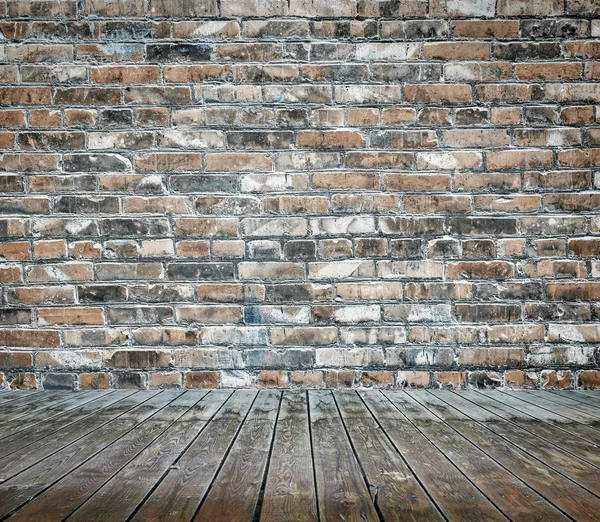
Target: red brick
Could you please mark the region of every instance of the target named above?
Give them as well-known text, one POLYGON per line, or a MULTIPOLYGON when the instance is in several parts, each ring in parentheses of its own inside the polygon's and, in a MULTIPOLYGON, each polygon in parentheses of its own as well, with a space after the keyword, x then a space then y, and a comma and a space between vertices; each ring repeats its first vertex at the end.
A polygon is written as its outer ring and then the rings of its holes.
POLYGON ((195 372, 186 372, 185 377, 185 384, 186 388, 217 388, 219 380, 218 377, 218 373, 213 371, 199 371, 195 372))
POLYGON ((88 390, 92 389, 97 390, 110 389, 110 375, 107 373, 82 373, 78 375, 79 388, 83 390, 88 390))

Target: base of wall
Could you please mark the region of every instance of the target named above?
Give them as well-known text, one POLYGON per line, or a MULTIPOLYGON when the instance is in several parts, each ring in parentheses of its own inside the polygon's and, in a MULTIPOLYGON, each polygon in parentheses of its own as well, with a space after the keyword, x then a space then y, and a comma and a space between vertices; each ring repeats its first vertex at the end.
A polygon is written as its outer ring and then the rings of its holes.
POLYGON ((42 372, 10 371, 0 372, 0 389, 77 389, 82 390, 103 389, 252 388, 278 388, 282 389, 307 388, 448 388, 456 389, 475 388, 532 388, 589 389, 600 388, 600 369, 568 369, 504 370, 476 369, 447 371, 411 370, 388 371, 384 370, 323 370, 289 371, 265 370, 255 372, 243 370, 191 371, 123 371, 97 372, 42 372))

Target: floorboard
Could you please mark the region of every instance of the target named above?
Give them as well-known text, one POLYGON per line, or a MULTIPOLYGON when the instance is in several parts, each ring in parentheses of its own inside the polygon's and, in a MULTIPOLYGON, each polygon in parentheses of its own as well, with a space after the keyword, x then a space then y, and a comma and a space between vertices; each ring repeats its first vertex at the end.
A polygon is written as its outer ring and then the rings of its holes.
POLYGON ((257 395, 255 391, 237 389, 200 435, 175 463, 161 482, 150 494, 132 520, 142 522, 192 521, 209 487, 213 481, 232 443, 244 422, 257 395))
POLYGON ((503 521, 600 521, 600 393, 591 391, 425 390, 357 390, 196 390, 73 392, 0 390, 0 521, 81 522, 290 522, 503 521))
MULTIPOLYGON (((74 522, 99 521, 105 520, 105 506, 110 506, 108 517, 112 520, 124 520, 130 517, 139 505, 178 457, 198 435, 230 395, 227 391, 216 391, 206 400, 199 400, 156 439, 81 506, 68 520, 74 522)), ((196 395, 198 399, 205 399, 200 395, 196 395)))
MULTIPOLYGON (((0 459, 41 440, 56 432, 63 431, 68 434, 70 425, 93 414, 96 414, 104 408, 132 394, 131 392, 120 392, 98 395, 89 395, 77 403, 75 399, 65 403, 63 407, 50 418, 37 422, 33 420, 11 429, 12 434, 0 440, 0 459)), ((39 448, 36 444, 36 453, 39 448)))
POLYGON ((522 413, 569 432, 572 435, 588 441, 596 445, 600 445, 600 432, 594 428, 549 410, 523 400, 518 395, 505 393, 497 391, 476 392, 479 393, 485 393, 486 396, 493 398, 499 403, 509 406, 522 413))
POLYGON ((595 466, 600 466, 600 448, 596 445, 576 436, 564 429, 540 421, 489 396, 489 394, 470 393, 463 396, 469 400, 515 425, 531 434, 533 438, 537 436, 569 453, 574 457, 578 457, 595 466))
POLYGON ((322 520, 373 521, 380 520, 359 464, 353 452, 332 393, 328 391, 309 391, 309 408, 319 511, 322 520))
POLYGON ((260 391, 222 467, 204 499, 194 520, 198 521, 219 520, 234 522, 239 521, 253 520, 267 464, 281 399, 281 391, 260 391))
POLYGON ((495 505, 509 518, 525 521, 546 520, 569 520, 564 515, 526 484, 464 437, 432 412, 420 401, 424 394, 416 393, 390 392, 388 396, 429 440, 495 505))
MULTIPOLYGON (((39 421, 44 420, 46 413, 44 409, 54 406, 64 400, 71 398, 69 394, 57 392, 48 392, 41 394, 34 394, 24 397, 18 401, 13 401, 3 406, 0 412, 0 429, 4 428, 5 426, 16 422, 18 426, 22 422, 21 418, 26 418, 35 412, 39 413, 36 418, 39 421)), ((86 396, 85 392, 81 395, 86 396)))
MULTIPOLYGON (((557 413, 571 420, 588 425, 600 431, 600 419, 594 415, 591 415, 579 407, 576 408, 562 404, 550 399, 549 394, 531 393, 524 391, 515 392, 522 400, 541 407, 551 412, 557 413)), ((503 394, 508 392, 501 391, 503 394)))
POLYGON ((503 466, 565 513, 577 520, 600 520, 600 499, 568 478, 562 476, 549 466, 539 461, 498 435, 489 427, 495 423, 490 415, 488 421, 478 422, 474 420, 454 406, 460 398, 451 392, 441 393, 432 391, 427 393, 424 403, 446 422, 503 466))
POLYGON ((565 476, 597 495, 600 493, 600 470, 537 436, 515 425, 504 420, 499 416, 488 411, 466 398, 474 392, 464 392, 459 395, 455 393, 448 394, 446 398, 448 403, 472 419, 480 423, 485 422, 486 427, 493 432, 535 458, 549 466, 556 472, 565 476))
POLYGON ((576 399, 581 402, 597 407, 600 407, 600 393, 596 392, 587 391, 579 390, 572 390, 568 392, 569 396, 576 399))
POLYGON ((556 403, 568 408, 574 407, 579 411, 583 412, 593 417, 594 417, 600 421, 600 413, 597 407, 588 404, 577 400, 571 397, 566 394, 556 394, 551 392, 543 396, 548 400, 556 403))
POLYGON ((318 521, 315 479, 311 447, 307 394, 303 391, 286 391, 283 395, 267 477, 259 522, 274 522, 284 520, 293 520, 297 522, 314 522, 318 521))
POLYGON ((360 392, 366 404, 410 466, 416 477, 429 493, 438 507, 449 520, 471 521, 474 512, 478 512, 482 520, 506 520, 505 516, 442 454, 430 440, 419 431, 401 411, 382 394, 378 392, 360 392))

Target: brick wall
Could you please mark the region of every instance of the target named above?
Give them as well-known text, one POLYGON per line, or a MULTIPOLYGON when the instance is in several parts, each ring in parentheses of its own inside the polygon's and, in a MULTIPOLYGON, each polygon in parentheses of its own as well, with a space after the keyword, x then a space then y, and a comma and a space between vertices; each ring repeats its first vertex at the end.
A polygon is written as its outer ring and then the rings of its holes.
POLYGON ((258 386, 593 386, 599 383, 600 303, 600 133, 600 0, 0 0, 0 282, 0 383, 4 387, 80 388, 258 386))

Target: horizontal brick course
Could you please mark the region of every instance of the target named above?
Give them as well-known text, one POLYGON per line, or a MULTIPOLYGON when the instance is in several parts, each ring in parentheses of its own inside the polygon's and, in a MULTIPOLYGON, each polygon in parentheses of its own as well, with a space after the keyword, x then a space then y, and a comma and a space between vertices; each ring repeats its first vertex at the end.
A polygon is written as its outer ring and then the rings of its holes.
POLYGON ((0 280, 0 388, 51 388, 382 387, 600 387, 600 217, 600 112, 600 31, 598 2, 590 0, 381 1, 377 0, 219 0, 48 0, 44 2, 13 0, 0 3, 0 280))

